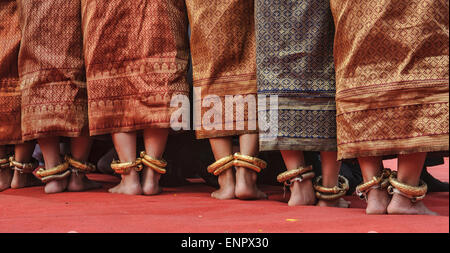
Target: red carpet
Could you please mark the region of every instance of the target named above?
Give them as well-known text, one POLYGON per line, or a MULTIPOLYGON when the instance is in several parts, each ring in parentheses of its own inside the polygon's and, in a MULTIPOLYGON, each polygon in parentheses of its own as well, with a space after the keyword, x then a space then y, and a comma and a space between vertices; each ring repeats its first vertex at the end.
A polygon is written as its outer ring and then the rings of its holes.
MULTIPOLYGON (((345 198, 352 201, 351 208, 347 209, 314 207, 289 207, 283 201, 282 187, 262 186, 263 190, 269 194, 269 200, 259 201, 241 201, 237 200, 219 201, 209 197, 212 188, 199 183, 177 188, 165 188, 163 194, 158 196, 130 196, 109 194, 105 190, 114 184, 115 178, 102 175, 93 175, 92 178, 104 182, 104 188, 95 191, 79 193, 64 193, 49 195, 43 194, 43 186, 17 190, 10 189, 0 193, 0 232, 122 232, 156 232, 160 233, 173 232, 184 232, 273 233, 284 232, 291 233, 304 232, 308 233, 323 232, 351 232, 362 233, 375 232, 382 233, 449 232, 449 193, 430 193, 425 200, 425 204, 432 210, 440 214, 440 216, 412 216, 390 215, 367 216, 364 211, 365 204, 354 196, 345 198)), ((430 173, 439 179, 449 182, 449 166, 447 158, 445 165, 429 168, 430 173)), ((395 161, 387 161, 392 169, 395 161)))

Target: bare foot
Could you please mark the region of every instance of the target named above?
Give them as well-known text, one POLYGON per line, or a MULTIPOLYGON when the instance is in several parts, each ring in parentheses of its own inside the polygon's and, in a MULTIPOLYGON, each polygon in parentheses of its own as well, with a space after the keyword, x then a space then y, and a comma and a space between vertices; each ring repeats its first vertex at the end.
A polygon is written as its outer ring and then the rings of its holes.
POLYGON ((141 181, 143 193, 145 195, 156 195, 162 192, 162 188, 159 186, 159 182, 161 175, 153 170, 149 168, 145 168, 144 167, 141 181))
POLYGON ((314 190, 313 185, 311 180, 307 180, 302 182, 294 181, 294 182, 290 187, 291 195, 288 204, 288 206, 294 206, 313 205, 316 203, 316 199, 314 190))
POLYGON ((263 192, 259 190, 256 183, 257 181, 257 173, 249 169, 241 167, 236 167, 236 181, 235 194, 238 199, 246 200, 257 199, 267 199, 267 195, 263 192))
POLYGON ((12 180, 11 183, 11 188, 16 189, 28 187, 37 186, 43 185, 43 183, 32 174, 30 173, 21 173, 18 171, 14 171, 14 175, 12 180))
POLYGON ((386 214, 387 212, 387 207, 389 203, 390 199, 390 198, 386 190, 377 189, 373 189, 368 193, 367 200, 366 214, 386 214))
POLYGON ((222 200, 229 199, 234 199, 235 197, 235 180, 234 176, 233 169, 228 169, 228 170, 219 175, 218 180, 219 186, 220 184, 220 189, 217 190, 212 193, 211 192, 211 197, 214 198, 222 200))
POLYGON ((92 189, 97 189, 101 187, 101 184, 97 183, 97 182, 89 180, 86 176, 85 173, 76 172, 72 172, 70 177, 68 186, 67 190, 71 192, 77 192, 84 191, 92 189))
POLYGON ((44 189, 45 193, 49 194, 58 193, 65 191, 67 187, 68 183, 68 178, 66 178, 59 180, 55 180, 51 181, 46 184, 44 189))
POLYGON ((390 214, 395 214, 418 215, 438 215, 438 214, 430 210, 424 205, 423 201, 419 201, 415 203, 411 202, 411 200, 399 194, 395 193, 392 198, 392 199, 387 208, 387 213, 390 214))
POLYGON ((122 179, 120 183, 116 186, 108 190, 111 193, 123 194, 132 195, 139 195, 143 194, 143 193, 140 182, 139 174, 135 170, 131 170, 129 175, 122 175, 122 179))
POLYGON ((234 187, 221 187, 220 189, 215 191, 211 193, 211 197, 217 199, 222 200, 233 199, 235 198, 234 187))
POLYGON ((346 199, 340 198, 339 199, 332 201, 319 200, 317 204, 317 206, 328 207, 348 208, 349 208, 350 204, 350 202, 345 200, 346 199))
POLYGON ((0 192, 6 189, 10 188, 11 184, 12 177, 13 175, 12 170, 8 167, 9 168, 1 169, 0 170, 0 192))

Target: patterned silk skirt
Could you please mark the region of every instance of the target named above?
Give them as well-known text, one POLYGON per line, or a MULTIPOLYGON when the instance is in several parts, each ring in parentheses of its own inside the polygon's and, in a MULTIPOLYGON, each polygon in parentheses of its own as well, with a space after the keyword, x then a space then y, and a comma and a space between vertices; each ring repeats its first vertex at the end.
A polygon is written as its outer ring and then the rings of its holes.
POLYGON ((59 136, 76 137, 82 135, 87 135, 87 97, 82 51, 81 14, 80 0, 17 0, 19 7, 22 38, 19 55, 19 73, 22 92, 22 138, 27 140, 51 136, 59 136))
POLYGON ((21 98, 18 77, 18 57, 20 41, 20 31, 17 5, 15 0, 0 0, 0 145, 9 144, 15 144, 21 141, 21 98))
POLYGON ((337 113, 337 135, 339 159, 397 154, 405 154, 419 152, 444 151, 449 149, 449 0, 366 0, 362 1, 348 0, 330 0, 336 28, 334 56, 335 54, 337 89, 336 97, 337 113))
POLYGON ((89 129, 91 135, 96 135, 117 132, 133 131, 146 128, 169 128, 171 113, 178 108, 170 107, 171 98, 175 95, 189 95, 189 87, 186 80, 189 52, 186 8, 183 0, 145 0, 141 1, 119 0, 82 0, 82 18, 89 108, 89 129))
MULTIPOLYGON (((275 135, 264 132, 260 136, 260 150, 267 150, 336 151, 336 117, 335 94, 335 75, 333 57, 333 48, 334 30, 333 19, 328 0, 318 0, 298 1, 294 0, 274 1, 256 0, 257 60, 258 94, 266 96, 273 95, 278 96, 278 130, 275 135)), ((267 107, 265 111, 269 116, 276 108, 267 107)))
POLYGON ((209 138, 240 135, 247 133, 257 133, 256 98, 257 91, 256 80, 255 39, 254 0, 249 0, 190 0, 186 1, 191 29, 191 49, 193 69, 194 97, 194 122, 197 138, 209 138), (237 106, 237 104, 243 105, 243 107, 237 106), (225 101, 227 95, 229 100, 225 101), (239 103, 240 98, 243 103, 239 103))

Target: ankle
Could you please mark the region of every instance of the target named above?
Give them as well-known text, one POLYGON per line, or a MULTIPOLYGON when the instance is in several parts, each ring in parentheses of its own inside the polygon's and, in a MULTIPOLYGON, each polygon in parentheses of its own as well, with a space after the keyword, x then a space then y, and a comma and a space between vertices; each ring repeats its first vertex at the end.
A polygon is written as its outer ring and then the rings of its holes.
POLYGON ((290 186, 290 188, 291 192, 295 192, 304 190, 305 189, 309 189, 314 190, 312 180, 305 180, 303 181, 294 181, 290 186))
POLYGON ((141 180, 139 180, 140 178, 139 173, 134 170, 131 170, 129 174, 122 174, 121 177, 121 181, 124 182, 138 182, 141 180))
POLYGON ((82 172, 76 170, 72 170, 71 176, 70 177, 70 181, 74 181, 81 180, 86 177, 86 174, 82 172))
POLYGON ((221 173, 218 177, 218 181, 219 185, 230 185, 230 184, 234 185, 235 183, 235 175, 233 170, 231 169, 229 169, 221 173))
POLYGON ((237 167, 236 170, 236 175, 237 181, 241 179, 243 179, 246 181, 254 181, 256 182, 258 174, 257 176, 257 173, 255 171, 248 169, 244 167, 237 167))

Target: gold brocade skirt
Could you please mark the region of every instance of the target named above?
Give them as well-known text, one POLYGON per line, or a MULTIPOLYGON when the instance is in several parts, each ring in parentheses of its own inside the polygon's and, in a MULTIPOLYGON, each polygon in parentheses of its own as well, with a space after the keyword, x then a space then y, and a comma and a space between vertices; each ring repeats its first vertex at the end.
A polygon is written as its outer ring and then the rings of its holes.
POLYGON ((241 95, 245 98, 256 98, 257 90, 256 80, 255 39, 254 0, 230 0, 226 1, 218 0, 207 1, 201 0, 190 0, 186 2, 191 30, 191 49, 193 69, 194 95, 194 104, 200 108, 200 117, 194 118, 194 127, 196 127, 196 134, 198 139, 240 135, 246 133, 257 133, 257 128, 251 127, 256 125, 257 117, 253 110, 251 103, 245 103, 243 110, 233 109, 233 119, 227 118, 225 96, 232 96, 241 95), (209 113, 214 109, 215 114, 223 116, 214 119, 210 126, 206 127, 209 113), (207 102, 207 97, 217 97, 214 104, 217 108, 207 102), (239 129, 236 123, 242 123, 244 127, 239 129), (231 129, 225 126, 232 123, 231 129), (243 120, 239 119, 241 115, 243 120))
POLYGON ((169 128, 171 113, 178 108, 169 107, 173 95, 189 95, 189 87, 186 80, 189 52, 186 7, 184 1, 172 0, 149 0, 139 1, 119 0, 103 1, 82 0, 82 17, 87 83, 89 110, 89 129, 91 135, 132 131, 151 127, 160 128, 169 128))
POLYGON ((449 150, 449 2, 444 0, 423 1, 419 0, 368 0, 364 1, 344 0, 331 0, 331 7, 336 27, 335 46, 334 50, 337 86, 336 91, 338 158, 342 159, 360 157, 421 152, 442 151, 449 150))
POLYGON ((17 5, 15 0, 4 0, 0 2, 0 145, 9 144, 15 144, 21 142, 21 105, 20 100, 21 98, 18 77, 18 57, 20 41, 20 31, 17 5))
POLYGON ((88 134, 87 97, 82 49, 81 16, 81 9, 80 0, 66 0, 62 1, 52 0, 17 0, 19 8, 22 37, 19 55, 19 73, 22 92, 22 139, 27 140, 51 136, 58 136, 75 137, 88 134))

